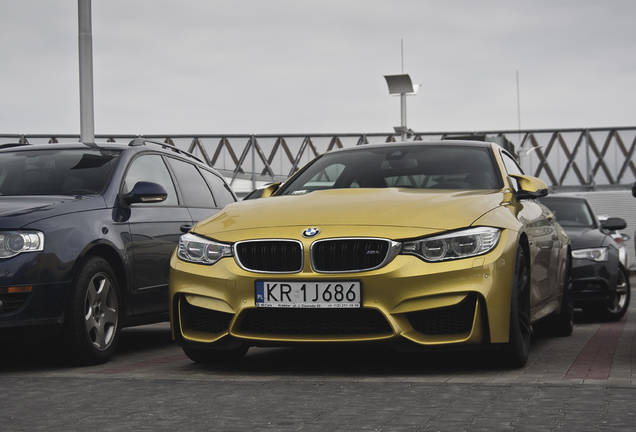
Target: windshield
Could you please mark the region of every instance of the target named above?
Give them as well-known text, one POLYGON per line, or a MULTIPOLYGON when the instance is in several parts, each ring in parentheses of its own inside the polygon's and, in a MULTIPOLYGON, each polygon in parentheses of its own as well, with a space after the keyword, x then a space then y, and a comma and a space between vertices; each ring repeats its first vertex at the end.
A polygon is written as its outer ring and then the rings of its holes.
POLYGON ((564 227, 579 227, 596 228, 595 218, 585 200, 579 199, 564 199, 560 200, 548 199, 542 199, 539 201, 551 210, 559 224, 564 227))
POLYGON ((0 153, 0 195, 7 196, 36 195, 70 195, 93 194, 101 192, 118 155, 121 151, 115 150, 83 149, 69 149, 57 150, 42 150, 34 151, 26 150, 0 153))
POLYGON ((501 187, 501 181, 496 172, 489 149, 480 147, 441 145, 403 146, 393 145, 385 147, 365 148, 359 147, 351 151, 324 154, 283 186, 279 195, 304 194, 316 190, 350 188, 385 188, 390 187, 428 189, 497 189, 501 187))

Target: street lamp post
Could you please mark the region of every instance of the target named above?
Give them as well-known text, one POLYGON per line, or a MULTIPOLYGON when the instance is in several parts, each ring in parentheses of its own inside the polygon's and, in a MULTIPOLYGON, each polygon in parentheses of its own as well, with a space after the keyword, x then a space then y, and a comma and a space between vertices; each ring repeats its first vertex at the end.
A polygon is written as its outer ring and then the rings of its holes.
POLYGON ((92 44, 91 5, 91 0, 78 0, 79 40, 79 69, 80 91, 80 123, 81 135, 80 140, 85 143, 94 143, 94 118, 93 95, 93 67, 92 44))
POLYGON ((400 95, 401 115, 401 125, 398 127, 394 127, 395 131, 401 134, 401 140, 406 141, 410 131, 407 126, 406 97, 408 95, 416 95, 419 84, 412 84, 411 77, 407 74, 401 74, 397 75, 384 75, 385 79, 389 88, 389 93, 393 95, 400 95))

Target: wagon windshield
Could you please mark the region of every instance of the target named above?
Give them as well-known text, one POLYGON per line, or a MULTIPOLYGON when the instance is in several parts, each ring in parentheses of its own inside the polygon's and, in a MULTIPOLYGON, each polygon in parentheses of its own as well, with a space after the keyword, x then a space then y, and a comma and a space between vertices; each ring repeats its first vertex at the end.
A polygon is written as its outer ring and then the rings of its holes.
POLYGON ((115 150, 69 149, 54 149, 50 150, 26 150, 0 153, 0 196, 45 195, 72 195, 93 194, 101 192, 120 152, 115 150))

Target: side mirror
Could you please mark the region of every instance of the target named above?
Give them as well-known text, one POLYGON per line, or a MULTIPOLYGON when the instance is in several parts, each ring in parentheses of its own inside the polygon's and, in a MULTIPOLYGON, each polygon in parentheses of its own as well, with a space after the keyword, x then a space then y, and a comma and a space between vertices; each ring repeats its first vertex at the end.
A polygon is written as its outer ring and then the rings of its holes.
POLYGON ((627 226, 626 221, 621 218, 611 217, 606 220, 602 222, 601 223, 601 228, 610 231, 615 231, 625 229, 627 226))
POLYGON ((524 199, 536 199, 548 195, 548 188, 544 181, 538 178, 530 176, 524 175, 518 175, 510 174, 510 178, 511 177, 517 180, 519 185, 520 189, 516 194, 517 199, 521 200, 524 199))
POLYGON ((261 198, 264 198, 272 196, 279 188, 281 184, 282 183, 278 182, 270 185, 263 189, 261 196, 261 198))
POLYGON ((123 197, 124 201, 129 204, 142 203, 153 203, 165 201, 167 198, 167 192, 164 187, 156 183, 140 181, 142 182, 137 182, 131 191, 123 197))
POLYGON ((636 182, 634 182, 634 184, 632 186, 632 194, 635 198, 636 196, 636 182))

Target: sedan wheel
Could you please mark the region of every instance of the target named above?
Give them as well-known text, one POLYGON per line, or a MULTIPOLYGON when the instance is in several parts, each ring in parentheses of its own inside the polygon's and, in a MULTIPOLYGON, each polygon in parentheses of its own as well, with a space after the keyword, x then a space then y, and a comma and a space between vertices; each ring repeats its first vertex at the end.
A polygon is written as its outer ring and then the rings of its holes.
POLYGON ((607 321, 619 321, 625 314, 629 306, 631 295, 631 291, 628 272, 621 266, 619 266, 617 280, 616 295, 613 303, 605 308, 585 308, 584 312, 592 318, 607 321))
POLYGON ((529 291, 530 283, 529 270, 525 254, 521 246, 518 246, 515 264, 515 270, 511 295, 510 328, 509 342, 505 344, 501 353, 501 358, 503 365, 512 368, 518 368, 522 367, 526 364, 529 355, 531 334, 529 291))
POLYGON ((619 267, 619 270, 617 282, 616 297, 613 305, 608 308, 608 312, 614 316, 617 316, 617 320, 621 318, 627 311, 631 297, 629 277, 626 271, 623 267, 619 267))

